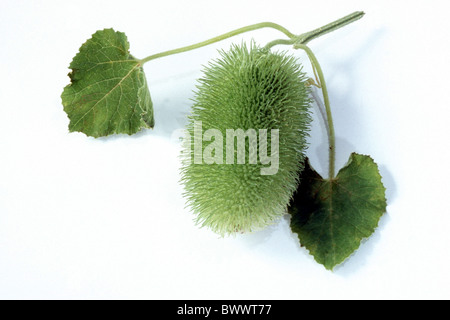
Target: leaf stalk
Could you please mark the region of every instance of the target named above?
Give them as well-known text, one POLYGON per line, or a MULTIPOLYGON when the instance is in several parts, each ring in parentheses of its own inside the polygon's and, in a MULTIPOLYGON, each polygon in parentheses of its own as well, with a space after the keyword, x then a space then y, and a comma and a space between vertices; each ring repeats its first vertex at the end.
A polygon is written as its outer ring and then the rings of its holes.
POLYGON ((263 22, 243 27, 226 33, 202 42, 187 46, 151 55, 145 58, 140 60, 140 63, 143 64, 149 61, 159 58, 193 50, 218 42, 237 35, 248 32, 264 28, 272 28, 277 30, 283 33, 290 38, 295 38, 296 36, 285 28, 275 23, 269 22, 263 22))
POLYGON ((325 106, 326 114, 326 123, 328 127, 329 153, 329 180, 333 179, 335 176, 335 155, 336 151, 335 138, 335 133, 332 115, 329 98, 327 87, 322 69, 316 57, 310 48, 303 44, 296 44, 296 48, 304 50, 307 54, 319 79, 325 106))
POLYGON ((215 43, 240 34, 264 28, 272 28, 285 34, 290 39, 283 39, 275 40, 266 45, 266 48, 270 48, 276 45, 284 44, 282 45, 302 44, 306 45, 309 41, 338 29, 353 22, 358 20, 364 16, 364 12, 358 11, 333 22, 309 32, 298 35, 292 33, 281 25, 270 22, 263 22, 247 26, 231 31, 210 39, 191 45, 154 54, 140 60, 141 65, 145 63, 159 58, 193 50, 215 43))

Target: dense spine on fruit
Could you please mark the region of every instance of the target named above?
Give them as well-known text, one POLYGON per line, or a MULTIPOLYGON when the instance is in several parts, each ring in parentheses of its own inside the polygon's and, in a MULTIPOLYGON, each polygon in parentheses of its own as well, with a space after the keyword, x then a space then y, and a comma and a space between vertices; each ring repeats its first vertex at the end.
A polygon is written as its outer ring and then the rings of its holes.
MULTIPOLYGON (((266 226, 286 213, 286 208, 298 184, 299 174, 303 168, 304 154, 311 119, 309 112, 310 100, 306 83, 307 78, 295 58, 283 52, 273 52, 253 44, 249 45, 233 45, 228 52, 221 51, 221 58, 210 63, 205 68, 203 77, 199 81, 187 130, 191 138, 185 142, 183 164, 181 172, 188 205, 196 215, 197 224, 211 228, 215 232, 221 235, 252 231, 266 226), (267 129, 267 154, 271 155, 271 129, 279 129, 279 168, 275 175, 261 175, 261 168, 269 167, 258 159, 256 164, 249 164, 250 149, 247 139, 245 146, 245 164, 237 164, 236 154, 234 164, 227 164, 226 159, 226 129, 253 129, 258 133, 260 129, 267 129), (203 133, 209 129, 215 129, 221 132, 223 137, 223 164, 194 163, 195 150, 194 143, 194 123, 201 121, 203 133)), ((204 152, 210 142, 204 141, 200 151, 204 152)))

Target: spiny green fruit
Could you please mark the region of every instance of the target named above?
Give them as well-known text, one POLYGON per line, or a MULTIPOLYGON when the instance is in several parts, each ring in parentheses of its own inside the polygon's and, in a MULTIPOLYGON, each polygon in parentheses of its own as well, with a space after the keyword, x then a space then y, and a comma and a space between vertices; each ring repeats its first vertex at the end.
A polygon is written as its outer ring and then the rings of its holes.
POLYGON ((183 165, 181 171, 187 202, 197 216, 197 223, 210 228, 215 232, 222 235, 252 231, 267 226, 277 218, 285 214, 287 206, 298 184, 299 174, 303 169, 304 153, 311 119, 309 112, 310 100, 306 83, 307 79, 296 59, 285 53, 275 52, 259 47, 252 43, 249 47, 244 44, 232 46, 229 52, 221 51, 221 58, 210 63, 204 70, 204 75, 199 81, 187 129, 189 136, 185 139, 183 165), (245 162, 242 165, 242 152, 239 156, 239 138, 226 136, 229 129, 241 129, 248 134, 251 129, 258 137, 256 145, 249 134, 244 140, 245 162), (272 160, 271 164, 260 155, 265 146, 272 160), (275 163, 277 157, 279 161, 278 168, 273 168, 272 174, 262 173, 275 163), (206 156, 215 159, 214 163, 206 158, 206 156), (260 129, 268 131, 266 137, 260 129), (278 147, 276 133, 274 128, 278 130, 278 147), (258 142, 267 141, 266 145, 258 142))

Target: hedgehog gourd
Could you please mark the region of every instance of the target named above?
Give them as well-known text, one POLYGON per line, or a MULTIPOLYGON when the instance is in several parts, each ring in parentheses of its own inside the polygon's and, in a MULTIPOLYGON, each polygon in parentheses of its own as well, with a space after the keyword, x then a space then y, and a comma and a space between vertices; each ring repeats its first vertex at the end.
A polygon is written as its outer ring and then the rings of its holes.
MULTIPOLYGON (((222 134, 223 161, 210 164, 205 163, 204 159, 199 164, 194 161, 195 153, 199 151, 203 154, 210 143, 204 140, 201 147, 196 149, 194 144, 197 140, 190 138, 185 140, 183 165, 181 171, 187 202, 196 216, 197 223, 206 226, 221 235, 253 231, 269 225, 277 218, 285 214, 287 206, 298 183, 299 173, 302 171, 309 127, 311 120, 309 110, 310 102, 306 76, 294 57, 282 52, 273 52, 253 44, 249 45, 233 45, 228 52, 221 51, 221 58, 212 62, 205 68, 203 77, 199 81, 194 98, 194 103, 187 127, 188 137, 195 137, 195 124, 201 122, 202 137, 207 130, 214 129, 222 134), (226 136, 229 129, 246 131, 252 128, 257 133, 261 130, 267 129, 267 146, 271 146, 272 130, 278 130, 278 156, 279 167, 275 174, 261 175, 261 169, 268 166, 259 157, 256 163, 250 163, 252 149, 248 137, 245 141, 245 164, 238 163, 236 151, 233 164, 226 163, 226 136)), ((233 150, 237 150, 237 141, 233 140, 233 150)), ((258 144, 256 154, 262 143, 258 144)))

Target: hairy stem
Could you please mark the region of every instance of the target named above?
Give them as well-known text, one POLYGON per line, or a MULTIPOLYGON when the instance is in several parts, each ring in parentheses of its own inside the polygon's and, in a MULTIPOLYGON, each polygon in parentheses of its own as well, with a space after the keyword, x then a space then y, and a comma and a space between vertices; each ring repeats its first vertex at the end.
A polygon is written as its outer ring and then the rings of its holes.
MULTIPOLYGON (((316 91, 317 90, 319 89, 314 86, 311 86, 311 88, 310 92, 313 99, 316 103, 318 109, 320 113, 325 124, 327 124, 327 120, 326 109, 322 101, 318 95, 316 91)), ((328 125, 325 125, 326 130, 328 139, 330 139, 330 134, 328 125)))
POLYGON ((306 44, 310 41, 325 34, 333 31, 362 18, 364 16, 364 12, 355 12, 317 29, 297 36, 278 24, 270 22, 264 22, 243 27, 218 36, 202 42, 187 46, 151 55, 139 61, 143 64, 149 61, 159 58, 171 55, 189 51, 221 41, 234 36, 251 31, 264 28, 273 28, 285 34, 290 39, 284 39, 274 40, 266 45, 267 50, 276 45, 282 44, 295 45, 306 44))
POLYGON ((321 36, 325 34, 329 33, 345 26, 362 18, 366 14, 361 11, 357 11, 333 22, 309 32, 299 35, 297 39, 296 43, 305 45, 312 40, 321 36))
POLYGON ((261 23, 255 24, 240 28, 218 36, 202 42, 195 44, 171 50, 151 55, 145 58, 140 60, 140 63, 143 64, 149 61, 159 58, 192 50, 215 43, 240 34, 251 31, 264 28, 272 28, 277 30, 283 33, 290 38, 294 38, 296 36, 283 27, 275 23, 269 22, 263 22, 261 23))
POLYGON ((329 179, 333 179, 335 176, 335 148, 336 150, 335 141, 335 133, 328 92, 325 80, 322 69, 317 59, 314 54, 309 47, 303 44, 296 44, 296 48, 304 50, 307 54, 312 64, 318 75, 323 96, 326 113, 326 118, 328 129, 329 151, 329 179))
POLYGON ((366 14, 361 11, 357 11, 342 18, 316 29, 306 33, 301 34, 297 36, 289 37, 291 39, 280 39, 269 42, 264 48, 269 49, 277 45, 289 45, 293 44, 295 48, 298 45, 305 45, 312 40, 326 34, 336 30, 345 26, 362 18, 366 14))

